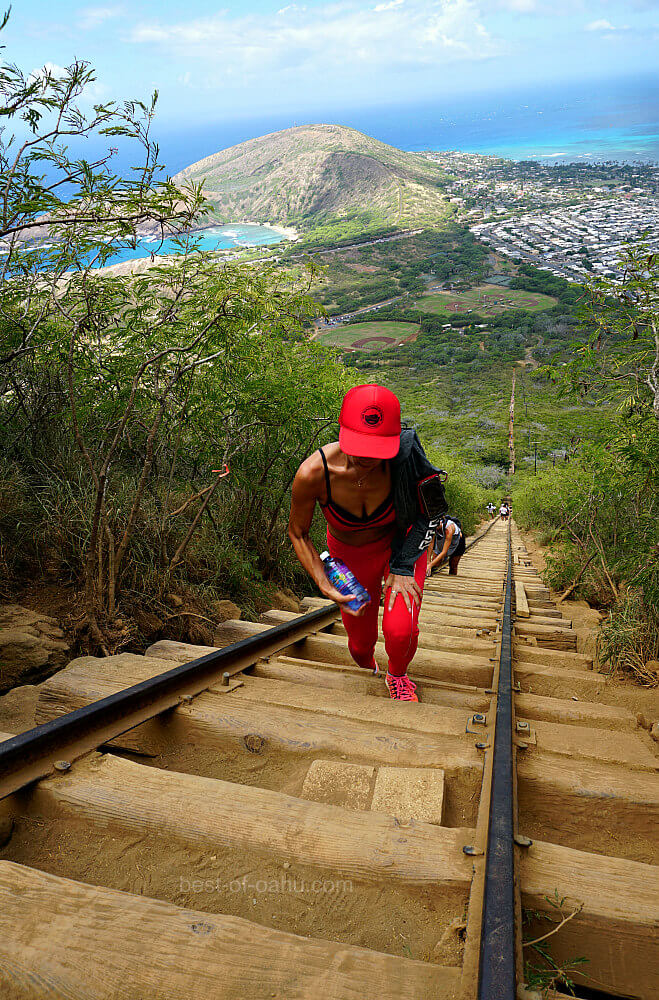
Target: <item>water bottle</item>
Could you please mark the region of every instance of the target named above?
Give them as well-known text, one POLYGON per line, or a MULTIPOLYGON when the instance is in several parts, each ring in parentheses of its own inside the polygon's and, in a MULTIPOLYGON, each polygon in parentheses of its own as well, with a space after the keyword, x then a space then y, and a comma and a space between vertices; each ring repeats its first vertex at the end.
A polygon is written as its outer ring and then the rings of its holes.
POLYGON ((356 612, 365 605, 370 602, 370 595, 343 562, 330 556, 329 551, 324 551, 320 556, 327 579, 339 592, 345 595, 351 595, 355 598, 344 606, 356 612))

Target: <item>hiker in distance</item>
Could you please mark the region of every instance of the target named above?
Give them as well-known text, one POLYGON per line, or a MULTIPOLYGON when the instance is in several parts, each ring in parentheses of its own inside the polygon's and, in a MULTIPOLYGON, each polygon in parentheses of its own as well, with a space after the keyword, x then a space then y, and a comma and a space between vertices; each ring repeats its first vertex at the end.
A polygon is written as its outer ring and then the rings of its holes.
POLYGON ((428 576, 430 576, 434 569, 440 567, 447 557, 449 560, 449 575, 457 575, 459 561, 465 550, 465 540, 459 519, 445 515, 440 518, 435 531, 435 535, 428 556, 428 576))
POLYGON ((339 417, 339 439, 319 449, 302 463, 293 482, 289 534, 298 559, 323 594, 340 605, 351 656, 360 667, 379 674, 374 652, 378 634, 378 612, 384 580, 385 593, 383 631, 389 669, 384 680, 393 699, 418 702, 414 684, 406 674, 417 648, 419 615, 426 573, 426 549, 432 539, 437 518, 446 508, 440 473, 428 460, 414 429, 401 428, 399 401, 393 392, 379 385, 356 386, 345 395, 339 417), (323 563, 308 535, 317 502, 327 522, 327 547, 331 557, 344 563, 370 595, 370 601, 356 613, 346 606, 353 599, 335 589, 326 577, 323 563))

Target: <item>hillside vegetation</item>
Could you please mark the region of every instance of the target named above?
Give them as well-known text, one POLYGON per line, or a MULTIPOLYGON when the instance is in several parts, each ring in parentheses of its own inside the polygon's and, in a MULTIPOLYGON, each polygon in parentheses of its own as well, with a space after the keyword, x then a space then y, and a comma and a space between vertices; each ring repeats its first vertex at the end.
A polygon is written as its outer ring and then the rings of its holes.
POLYGON ((385 224, 408 225, 420 220, 442 220, 450 214, 450 206, 442 188, 447 177, 439 167, 421 156, 401 151, 350 128, 336 125, 320 124, 292 128, 253 139, 209 156, 186 168, 174 178, 175 182, 191 181, 203 184, 204 193, 211 204, 213 218, 222 222, 243 220, 285 223, 320 222, 367 209, 371 217, 385 224))

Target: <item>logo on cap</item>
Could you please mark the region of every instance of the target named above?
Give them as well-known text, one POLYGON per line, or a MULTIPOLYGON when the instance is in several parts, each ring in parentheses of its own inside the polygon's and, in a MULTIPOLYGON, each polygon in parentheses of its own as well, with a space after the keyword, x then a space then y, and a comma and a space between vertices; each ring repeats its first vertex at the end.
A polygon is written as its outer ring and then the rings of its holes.
POLYGON ((363 423, 370 427, 375 427, 382 423, 384 419, 383 410, 378 406, 374 405, 370 405, 362 411, 361 416, 363 423))

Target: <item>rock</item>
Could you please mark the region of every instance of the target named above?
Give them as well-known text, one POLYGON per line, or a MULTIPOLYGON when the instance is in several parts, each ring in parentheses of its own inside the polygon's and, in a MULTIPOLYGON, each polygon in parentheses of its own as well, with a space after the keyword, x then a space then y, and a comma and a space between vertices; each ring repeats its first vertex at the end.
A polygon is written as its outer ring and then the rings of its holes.
POLYGON ((286 592, 282 590, 276 590, 271 599, 271 607, 276 609, 300 613, 300 601, 293 595, 291 591, 286 592))
POLYGON ((650 732, 651 737, 656 741, 659 742, 659 722, 655 722, 652 726, 650 732))
POLYGON ((379 768, 374 787, 371 810, 395 816, 404 823, 414 820, 441 825, 444 801, 444 771, 438 768, 400 768, 387 766, 379 768))
POLYGON ((167 601, 172 607, 179 608, 183 606, 184 600, 180 595, 171 593, 167 595, 167 601))
POLYGON ((655 677, 659 678, 659 660, 653 659, 646 662, 645 669, 650 673, 655 675, 655 677))
POLYGON ((0 609, 0 691, 7 690, 21 683, 29 683, 44 679, 65 666, 69 658, 69 645, 62 630, 54 618, 18 605, 2 605, 0 609))
POLYGON ((338 806, 355 811, 367 811, 371 793, 371 787, 374 771, 372 766, 321 760, 314 760, 310 766, 304 781, 301 798, 338 806))
POLYGON ((0 697, 0 733, 17 734, 29 729, 35 725, 34 721, 39 692, 38 686, 34 685, 17 686, 0 697))
POLYGON ((10 816, 0 816, 0 848, 4 847, 10 840, 13 832, 14 824, 14 819, 10 816))
POLYGON ((133 617, 138 627, 145 637, 150 637, 160 635, 164 629, 164 622, 154 613, 137 606, 133 612, 133 617))
POLYGON ((233 620, 240 619, 242 614, 241 609, 233 602, 227 599, 224 599, 213 602, 210 606, 211 613, 214 619, 219 623, 229 620, 233 620))
POLYGON ((209 646, 213 645, 213 633, 207 626, 192 619, 191 619, 187 633, 189 641, 194 645, 209 646))

